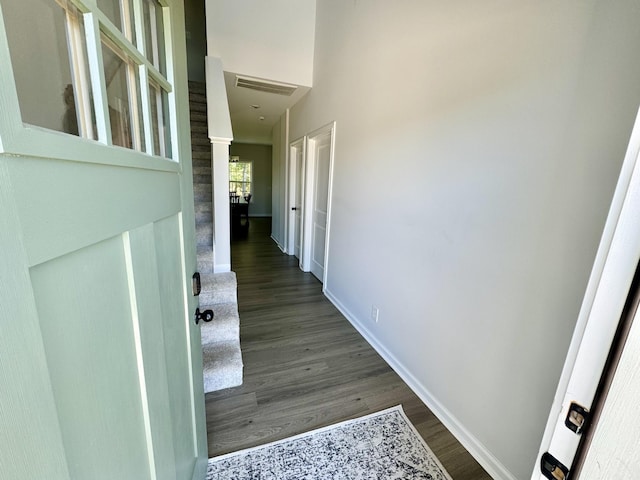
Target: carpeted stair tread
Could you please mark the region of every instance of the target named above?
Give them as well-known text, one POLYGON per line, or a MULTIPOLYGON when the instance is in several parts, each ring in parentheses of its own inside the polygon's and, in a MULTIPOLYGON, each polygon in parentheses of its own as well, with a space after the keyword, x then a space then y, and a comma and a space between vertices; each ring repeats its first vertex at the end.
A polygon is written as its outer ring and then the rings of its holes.
POLYGON ((201 166, 193 167, 194 183, 211 183, 211 177, 212 171, 211 166, 201 166))
POLYGON ((196 246, 207 246, 212 245, 213 233, 213 227, 211 223, 203 223, 196 225, 196 246))
POLYGON ((223 341, 203 345, 203 369, 204 389, 205 393, 238 386, 242 384, 243 365, 239 339, 223 341))
POLYGON ((201 342, 203 345, 222 341, 239 339, 239 317, 237 305, 232 303, 214 305, 208 306, 201 303, 200 310, 212 309, 214 313, 214 320, 202 324, 201 329, 201 342))
POLYGON ((193 178, 194 184, 209 185, 207 186, 211 187, 211 183, 207 181, 210 176, 210 170, 212 169, 208 168, 209 172, 201 173, 195 173, 194 171, 193 178))
POLYGON ((211 147, 206 149, 194 149, 192 152, 192 159, 198 164, 195 166, 211 166, 211 147))
POLYGON ((190 92, 204 94, 202 95, 206 95, 206 83, 202 82, 193 81, 189 81, 188 84, 188 88, 190 92))
POLYGON ((213 247, 210 245, 201 245, 197 247, 197 267, 198 271, 202 274, 213 274, 213 247))
POLYGON ((237 284, 235 272, 223 272, 219 273, 201 275, 202 287, 202 291, 200 295, 200 305, 212 305, 230 303, 237 303, 237 284))

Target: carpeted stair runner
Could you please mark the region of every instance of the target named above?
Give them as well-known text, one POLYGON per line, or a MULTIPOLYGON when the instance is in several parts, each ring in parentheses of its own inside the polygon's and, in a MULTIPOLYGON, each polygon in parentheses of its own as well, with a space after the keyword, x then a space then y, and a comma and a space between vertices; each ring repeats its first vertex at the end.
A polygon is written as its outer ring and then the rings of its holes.
POLYGON ((201 275, 202 285, 199 301, 201 310, 210 309, 214 310, 214 321, 202 324, 201 330, 203 354, 205 393, 241 385, 243 368, 240 346, 236 275, 232 272, 213 274, 213 226, 212 193, 211 148, 208 138, 206 108, 206 89, 204 83, 189 82, 192 142, 193 173, 198 271, 201 275))

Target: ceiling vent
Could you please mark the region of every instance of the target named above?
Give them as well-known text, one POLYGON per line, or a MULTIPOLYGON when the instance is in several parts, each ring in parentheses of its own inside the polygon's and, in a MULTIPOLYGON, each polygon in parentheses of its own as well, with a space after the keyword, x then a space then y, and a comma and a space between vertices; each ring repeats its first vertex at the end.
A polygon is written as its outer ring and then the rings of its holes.
POLYGON ((287 96, 290 96, 297 90, 298 86, 275 82, 249 77, 236 75, 236 87, 241 87, 264 92, 287 96))

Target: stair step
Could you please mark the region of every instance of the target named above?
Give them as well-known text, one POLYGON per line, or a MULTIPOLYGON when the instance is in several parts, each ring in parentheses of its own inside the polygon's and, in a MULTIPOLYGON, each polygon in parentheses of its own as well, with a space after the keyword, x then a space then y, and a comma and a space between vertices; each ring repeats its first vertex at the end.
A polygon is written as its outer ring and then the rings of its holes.
POLYGON ((207 123, 207 117, 206 113, 198 112, 191 112, 190 115, 190 119, 192 123, 195 122, 201 122, 205 124, 207 123))
POLYGON ((213 274, 213 247, 210 245, 202 245, 197 247, 197 270, 202 274, 213 274))
POLYGON ((213 229, 211 223, 203 223, 196 225, 196 246, 207 246, 212 245, 213 239, 213 229))
POLYGON ((197 124, 195 125, 191 125, 191 133, 194 134, 202 134, 208 137, 208 127, 205 123, 205 125, 201 124, 197 124))
POLYGON ((208 344, 203 346, 203 370, 204 390, 206 393, 242 385, 243 365, 239 339, 233 341, 224 341, 208 344))
POLYGON ((208 202, 199 202, 195 204, 195 210, 196 214, 212 214, 212 203, 210 199, 208 202))
POLYGON ((194 201, 197 202, 208 202, 212 200, 212 193, 210 192, 203 191, 197 190, 198 185, 194 185, 194 201))
POLYGON ((189 92, 189 106, 192 111, 207 112, 207 96, 202 93, 193 92, 189 92), (204 110, 201 109, 204 107, 204 110))
POLYGON ((237 340, 240 335, 240 331, 239 326, 240 322, 237 305, 231 304, 221 304, 210 306, 200 305, 201 311, 210 308, 214 311, 214 317, 212 321, 203 324, 201 328, 201 339, 202 345, 223 341, 232 340, 237 340))
POLYGON ((204 211, 198 212, 196 208, 195 218, 196 224, 207 222, 211 224, 213 220, 212 217, 212 213, 209 209, 209 211, 204 211))
POLYGON ((206 95, 206 83, 202 82, 189 81, 188 83, 188 87, 189 91, 206 95))
POLYGON ((208 163, 207 166, 195 166, 192 168, 192 172, 194 176, 194 181, 196 175, 204 175, 208 177, 209 177, 209 181, 211 181, 211 175, 212 171, 211 167, 208 163))
POLYGON ((211 182, 207 183, 198 183, 194 184, 194 194, 196 194, 203 193, 208 195, 211 196, 212 192, 212 186, 211 182))
POLYGON ((192 155, 193 165, 198 166, 206 166, 211 167, 212 157, 211 148, 201 149, 192 150, 192 155))
POLYGON ((200 304, 209 306, 218 304, 237 303, 237 282, 235 272, 224 272, 210 275, 201 275, 202 285, 202 290, 200 296, 200 304))
POLYGON ((207 174, 194 174, 193 176, 193 180, 194 186, 197 185, 211 185, 211 176, 210 172, 207 174))
POLYGON ((190 112, 195 113, 202 113, 206 114, 207 110, 207 106, 206 103, 197 103, 190 101, 189 106, 190 112))
POLYGON ((201 146, 205 146, 209 148, 210 148, 211 143, 209 139, 209 138, 199 135, 193 136, 192 134, 191 141, 192 146, 196 145, 201 146))

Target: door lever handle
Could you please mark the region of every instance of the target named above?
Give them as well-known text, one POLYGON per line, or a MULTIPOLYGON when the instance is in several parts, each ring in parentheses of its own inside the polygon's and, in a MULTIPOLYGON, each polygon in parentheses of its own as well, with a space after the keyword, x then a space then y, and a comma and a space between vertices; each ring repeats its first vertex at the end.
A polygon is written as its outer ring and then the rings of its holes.
POLYGON ((298 208, 296 207, 291 207, 291 210, 294 211, 298 210, 298 208))
POLYGON ((201 312, 199 308, 196 308, 195 314, 195 318, 194 318, 196 325, 198 325, 200 321, 207 322, 208 322, 212 321, 214 317, 214 313, 212 310, 208 309, 201 312))

